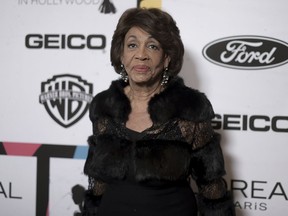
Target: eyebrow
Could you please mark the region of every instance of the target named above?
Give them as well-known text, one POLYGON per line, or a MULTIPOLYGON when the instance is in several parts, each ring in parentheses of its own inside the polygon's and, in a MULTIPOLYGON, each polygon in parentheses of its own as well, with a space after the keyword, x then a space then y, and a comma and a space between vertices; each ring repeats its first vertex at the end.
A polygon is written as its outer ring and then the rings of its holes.
MULTIPOLYGON (((132 38, 133 39, 137 39, 137 36, 133 34, 130 35, 126 38, 128 39, 132 38)), ((149 40, 152 39, 159 43, 158 40, 157 40, 151 35, 149 35, 147 39, 149 40)))

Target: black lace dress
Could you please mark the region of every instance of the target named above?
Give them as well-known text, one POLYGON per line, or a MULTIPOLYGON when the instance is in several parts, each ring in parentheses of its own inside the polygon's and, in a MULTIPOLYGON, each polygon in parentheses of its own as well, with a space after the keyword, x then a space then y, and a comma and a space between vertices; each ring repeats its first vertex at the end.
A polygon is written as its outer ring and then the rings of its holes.
MULTIPOLYGON (((142 184, 138 184, 133 178, 133 173, 130 171, 128 178, 124 181, 114 181, 107 186, 99 207, 97 216, 118 216, 122 215, 129 216, 177 216, 175 215, 184 216, 197 216, 197 207, 194 194, 187 180, 179 183, 171 185, 159 185, 147 186, 142 184)), ((137 141, 145 134, 127 129, 127 132, 131 140, 137 141)), ((134 166, 131 163, 130 166, 134 166)))
POLYGON ((204 216, 234 216, 234 209, 232 199, 226 188, 226 181, 222 178, 225 173, 223 156, 221 151, 219 134, 215 133, 211 125, 211 120, 214 114, 210 102, 202 93, 186 87, 180 79, 175 79, 165 90, 152 98, 147 107, 154 126, 140 133, 130 130, 125 127, 131 109, 129 100, 123 90, 126 84, 121 81, 114 81, 109 89, 95 96, 90 107, 90 118, 93 124, 93 135, 89 137, 89 151, 83 172, 89 176, 89 189, 86 195, 84 216, 90 216, 145 216, 197 216, 197 211, 204 216), (193 179, 197 183, 198 193, 196 200, 189 181, 193 179))

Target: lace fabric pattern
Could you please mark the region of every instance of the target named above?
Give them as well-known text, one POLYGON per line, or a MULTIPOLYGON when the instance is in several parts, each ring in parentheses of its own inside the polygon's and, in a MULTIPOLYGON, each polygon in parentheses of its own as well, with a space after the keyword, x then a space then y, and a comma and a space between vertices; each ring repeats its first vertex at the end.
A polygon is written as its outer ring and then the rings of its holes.
POLYGON ((89 177, 89 184, 88 189, 92 190, 94 195, 96 196, 100 196, 104 194, 107 184, 98 180, 93 179, 95 178, 89 177))
MULTIPOLYGON (((191 145, 191 150, 196 150, 202 148, 213 138, 214 132, 210 121, 198 122, 194 122, 186 120, 174 119, 164 124, 158 125, 154 125, 141 133, 145 133, 142 139, 164 139, 185 142, 191 145)), ((94 122, 93 127, 93 132, 98 135, 105 134, 112 134, 121 138, 125 139, 129 139, 126 128, 124 123, 120 123, 116 122, 111 119, 107 118, 102 118, 94 122)), ((212 181, 202 184, 198 184, 199 189, 199 193, 204 197, 208 199, 216 199, 221 197, 225 194, 226 190, 226 185, 225 180, 221 178, 218 178, 212 181)), ((91 176, 89 179, 89 188, 93 189, 94 195, 101 195, 105 192, 106 184, 100 181, 93 179, 91 176)))

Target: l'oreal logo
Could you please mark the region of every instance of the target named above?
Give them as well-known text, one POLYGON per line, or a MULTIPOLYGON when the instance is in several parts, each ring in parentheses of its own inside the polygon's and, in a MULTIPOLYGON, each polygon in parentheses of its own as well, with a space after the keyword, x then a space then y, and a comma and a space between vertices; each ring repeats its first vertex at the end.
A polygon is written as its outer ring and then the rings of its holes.
POLYGON ((282 41, 272 38, 257 36, 236 36, 232 37, 229 37, 216 40, 206 45, 203 49, 203 54, 206 59, 211 62, 220 66, 238 69, 247 69, 251 70, 256 69, 263 69, 280 66, 288 62, 288 44, 282 41))

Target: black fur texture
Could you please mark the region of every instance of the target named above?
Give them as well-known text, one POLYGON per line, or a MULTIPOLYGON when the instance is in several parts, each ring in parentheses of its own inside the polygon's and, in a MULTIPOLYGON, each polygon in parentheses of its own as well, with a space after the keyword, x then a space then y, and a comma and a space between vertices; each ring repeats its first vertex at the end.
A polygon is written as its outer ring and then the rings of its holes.
POLYGON ((215 133, 213 137, 208 144, 207 143, 204 147, 197 150, 193 152, 191 159, 191 164, 193 168, 192 171, 192 175, 195 180, 200 184, 212 181, 213 180, 219 178, 224 175, 225 175, 224 162, 222 151, 220 145, 220 134, 215 133))
MULTIPOLYGON (((205 95, 197 90, 187 87, 184 84, 182 78, 176 76, 169 84, 164 91, 154 96, 150 101, 148 107, 148 111, 154 124, 161 124, 173 118, 177 118, 189 120, 197 122, 213 118, 214 112, 210 103, 210 102, 205 95)), ((109 89, 100 93, 94 97, 90 107, 90 118, 93 123, 98 117, 111 117, 117 121, 124 122, 128 121, 128 116, 131 111, 130 101, 124 93, 123 89, 127 84, 120 80, 115 81, 113 81, 109 89)))

